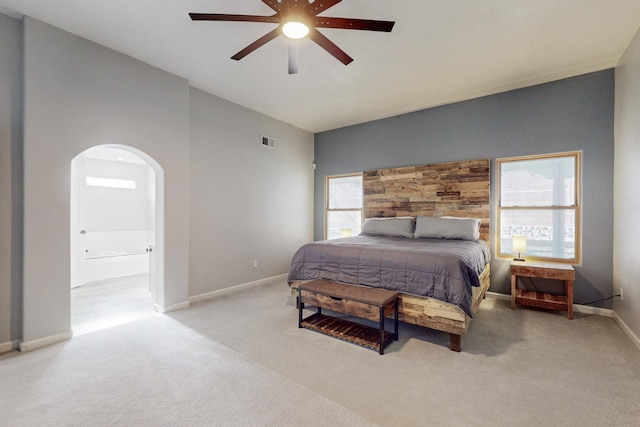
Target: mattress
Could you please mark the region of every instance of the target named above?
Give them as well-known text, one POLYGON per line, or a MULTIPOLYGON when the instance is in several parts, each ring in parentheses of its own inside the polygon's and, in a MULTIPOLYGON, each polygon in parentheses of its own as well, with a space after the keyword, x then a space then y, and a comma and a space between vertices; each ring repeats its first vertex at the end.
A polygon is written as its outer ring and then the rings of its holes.
POLYGON ((293 256, 288 277, 288 282, 322 279, 351 284, 356 284, 392 290, 408 294, 434 298, 458 306, 472 318, 472 288, 480 285, 479 277, 491 257, 489 248, 484 241, 473 241, 438 239, 423 239, 396 237, 362 235, 353 237, 314 242, 302 246, 293 256))

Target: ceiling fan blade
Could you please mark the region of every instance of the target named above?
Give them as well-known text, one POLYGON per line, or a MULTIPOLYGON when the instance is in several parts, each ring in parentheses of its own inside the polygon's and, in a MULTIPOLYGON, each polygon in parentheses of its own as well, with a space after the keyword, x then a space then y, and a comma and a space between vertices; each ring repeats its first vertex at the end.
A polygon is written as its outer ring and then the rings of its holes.
POLYGON ((347 65, 353 61, 353 59, 341 49, 322 34, 314 28, 312 28, 309 34, 309 38, 345 65, 347 65))
POLYGON ((263 2, 275 11, 278 12, 282 9, 282 4, 275 0, 262 0, 263 2))
POLYGON ((299 50, 300 44, 299 40, 290 40, 289 43, 288 74, 297 74, 299 70, 299 50))
POLYGON ((350 29, 357 30, 365 30, 374 31, 391 32, 395 23, 394 21, 366 20, 362 19, 340 18, 328 17, 316 17, 314 23, 315 27, 322 28, 350 29))
MULTIPOLYGON (((308 6, 307 9, 311 14, 313 16, 314 16, 320 13, 341 2, 343 0, 325 0, 321 1, 315 1, 308 6)), ((262 0, 265 1, 267 0, 262 0)))
POLYGON ((272 40, 280 35, 279 28, 276 28, 262 37, 257 40, 246 47, 231 57, 231 59, 238 60, 243 58, 260 47, 272 40))
POLYGON ((279 19, 275 16, 246 15, 228 14, 220 14, 198 13, 188 13, 193 21, 234 21, 257 22, 275 23, 279 23, 279 19))

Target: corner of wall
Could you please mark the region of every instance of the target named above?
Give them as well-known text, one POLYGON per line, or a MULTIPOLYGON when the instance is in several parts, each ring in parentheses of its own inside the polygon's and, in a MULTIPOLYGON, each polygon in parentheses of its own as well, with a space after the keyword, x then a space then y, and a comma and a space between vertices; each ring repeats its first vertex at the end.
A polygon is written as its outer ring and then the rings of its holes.
POLYGON ((634 345, 640 350, 640 338, 636 334, 624 321, 614 310, 613 314, 613 318, 623 331, 629 338, 634 345))

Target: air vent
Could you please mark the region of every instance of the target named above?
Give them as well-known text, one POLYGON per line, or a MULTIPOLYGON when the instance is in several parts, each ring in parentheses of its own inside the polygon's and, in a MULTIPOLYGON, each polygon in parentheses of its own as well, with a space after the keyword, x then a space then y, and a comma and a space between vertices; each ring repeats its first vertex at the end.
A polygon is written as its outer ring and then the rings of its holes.
POLYGON ((275 139, 267 136, 262 135, 261 138, 261 145, 264 147, 275 149, 275 139))

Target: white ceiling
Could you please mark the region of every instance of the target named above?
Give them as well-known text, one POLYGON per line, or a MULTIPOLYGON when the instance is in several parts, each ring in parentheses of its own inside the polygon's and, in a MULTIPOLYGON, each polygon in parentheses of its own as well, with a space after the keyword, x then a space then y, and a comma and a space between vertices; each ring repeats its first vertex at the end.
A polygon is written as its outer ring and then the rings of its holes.
POLYGON ((287 44, 281 37, 265 45, 238 62, 230 59, 232 55, 274 28, 274 24, 235 22, 192 22, 187 12, 260 14, 268 15, 274 12, 258 0, 0 0, 0 12, 16 17, 27 15, 121 52, 187 79, 192 86, 312 132, 318 132, 522 87, 616 66, 619 59, 640 26, 640 0, 344 0, 321 15, 397 21, 392 33, 327 29, 319 30, 355 59, 346 67, 308 39, 302 42, 300 52, 300 72, 296 75, 287 74, 287 44))

